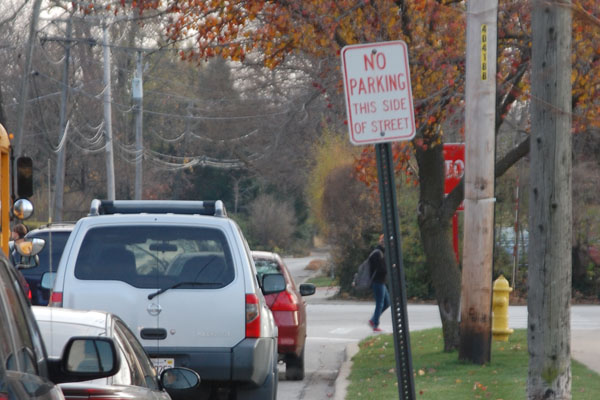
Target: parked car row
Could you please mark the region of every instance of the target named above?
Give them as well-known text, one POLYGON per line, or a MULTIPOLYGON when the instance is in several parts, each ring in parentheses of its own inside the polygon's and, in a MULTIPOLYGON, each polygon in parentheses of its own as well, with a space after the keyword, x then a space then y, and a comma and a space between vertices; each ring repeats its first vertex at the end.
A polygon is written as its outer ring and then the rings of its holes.
MULTIPOLYGON (((60 340, 52 334, 60 329, 53 324, 47 328, 44 338, 52 343, 52 354, 48 356, 42 335, 19 283, 16 270, 4 255, 0 255, 0 400, 65 400, 64 392, 68 393, 68 382, 76 382, 105 379, 119 373, 124 375, 133 373, 122 366, 123 352, 106 330, 101 330, 85 329, 75 330, 75 326, 70 326, 60 340)), ((167 392, 171 390, 175 399, 183 392, 196 388, 199 384, 199 377, 192 370, 174 369, 163 372, 160 378, 156 378, 156 373, 151 367, 148 373, 153 374, 156 392, 164 395, 163 397, 139 396, 104 396, 113 399, 152 399, 169 398, 167 392), (173 379, 183 376, 188 380, 184 389, 173 383, 181 379, 173 379)), ((95 394, 107 388, 107 385, 97 386, 94 391, 89 383, 78 387, 87 390, 88 396, 82 396, 81 390, 66 396, 71 399, 100 398, 95 394)), ((135 362, 149 362, 144 352, 135 355, 135 362)), ((106 314, 98 313, 96 321, 110 319, 106 314)), ((124 385, 123 391, 130 390, 124 385)), ((71 311, 64 310, 65 314, 71 311)))
POLYGON ((93 200, 89 216, 73 224, 50 225, 30 232, 28 238, 45 239, 46 245, 39 255, 39 265, 23 270, 31 291, 31 303, 53 307, 33 307, 51 358, 60 356, 61 347, 73 336, 101 336, 113 339, 117 359, 121 360, 116 373, 91 382, 59 384, 67 398, 84 398, 92 393, 111 398, 144 398, 153 399, 184 398, 196 399, 216 397, 223 393, 234 399, 276 399, 278 377, 277 364, 279 360, 286 362, 286 380, 303 379, 306 330, 306 307, 301 297, 315 293, 314 285, 304 284, 298 289, 280 257, 276 253, 252 252, 237 224, 228 217, 221 201, 105 201, 93 200), (166 380, 186 383, 169 384, 166 380))

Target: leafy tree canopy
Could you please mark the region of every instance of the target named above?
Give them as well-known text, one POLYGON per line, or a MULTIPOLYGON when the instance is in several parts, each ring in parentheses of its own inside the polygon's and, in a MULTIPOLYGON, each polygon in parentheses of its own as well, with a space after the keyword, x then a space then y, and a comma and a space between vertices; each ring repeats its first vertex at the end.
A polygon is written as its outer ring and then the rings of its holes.
MULTIPOLYGON (((348 44, 374 42, 402 39, 408 44, 414 102, 418 135, 411 145, 423 148, 441 143, 444 130, 462 130, 461 112, 464 101, 466 2, 455 0, 282 0, 277 1, 251 0, 224 1, 218 0, 139 0, 129 4, 142 10, 159 9, 167 14, 166 37, 181 46, 181 58, 189 60, 201 60, 216 56, 241 61, 251 56, 270 68, 278 67, 290 54, 301 53, 319 59, 330 59, 339 56, 341 47, 348 44), (451 120, 456 120, 456 126, 448 125, 451 120)), ((600 127, 600 11, 596 0, 578 0, 570 4, 561 5, 573 9, 573 81, 574 131, 580 132, 600 127)), ((529 63, 531 52, 529 3, 522 0, 500 0, 498 18, 498 127, 515 101, 529 101, 529 63)), ((408 160, 409 150, 398 146, 399 160, 408 160)), ((365 181, 372 181, 372 175, 362 166, 365 181)), ((367 148, 364 156, 372 160, 372 150, 367 148)), ((398 167, 407 170, 407 163, 400 162, 398 167)), ((341 92, 341 81, 337 79, 336 89, 341 92)), ((328 73, 340 75, 338 67, 328 73)), ((123 7, 129 1, 121 0, 123 7)))

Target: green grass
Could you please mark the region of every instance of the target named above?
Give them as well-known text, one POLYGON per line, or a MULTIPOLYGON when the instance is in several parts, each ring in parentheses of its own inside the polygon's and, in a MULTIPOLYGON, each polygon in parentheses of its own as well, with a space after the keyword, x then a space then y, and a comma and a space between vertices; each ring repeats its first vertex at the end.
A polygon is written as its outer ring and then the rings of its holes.
POLYGON ((311 283, 315 285, 317 287, 322 287, 337 286, 338 282, 336 278, 332 278, 328 276, 316 276, 318 277, 314 277, 307 280, 307 283, 311 283))
MULTIPOLYGON (((507 342, 493 342, 491 361, 488 365, 480 366, 459 362, 457 352, 444 353, 441 329, 411 332, 412 361, 415 374, 415 390, 417 399, 461 400, 474 399, 509 400, 526 399, 526 387, 528 371, 528 360, 526 330, 516 330, 507 342)), ((370 337, 361 342, 359 351, 354 357, 346 400, 366 399, 385 400, 399 399, 396 376, 393 334, 370 337)), ((574 360, 571 365, 572 371, 572 400, 595 400, 600 398, 600 376, 574 360)))

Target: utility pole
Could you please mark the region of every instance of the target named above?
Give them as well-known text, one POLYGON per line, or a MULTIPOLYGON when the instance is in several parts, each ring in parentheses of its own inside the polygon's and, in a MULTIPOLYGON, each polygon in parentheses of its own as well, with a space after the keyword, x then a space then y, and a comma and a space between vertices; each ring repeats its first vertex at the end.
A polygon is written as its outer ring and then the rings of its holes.
POLYGON ((64 184, 66 157, 66 137, 67 133, 66 128, 66 112, 69 89, 69 73, 70 53, 72 29, 72 19, 70 18, 66 21, 67 27, 66 31, 65 52, 65 59, 63 69, 60 115, 59 120, 59 146, 57 158, 55 181, 54 204, 54 217, 57 222, 62 222, 63 214, 64 184))
POLYGON ((515 189, 515 210, 514 233, 513 258, 512 286, 513 290, 516 288, 516 279, 518 267, 519 257, 519 240, 520 228, 519 224, 520 208, 520 197, 519 188, 520 182, 519 177, 517 174, 515 189))
POLYGON ((110 68, 111 64, 110 49, 108 42, 108 32, 107 25, 103 22, 103 47, 104 69, 103 82, 105 86, 104 91, 104 113, 105 143, 106 161, 107 195, 107 200, 115 200, 115 187, 114 164, 112 126, 111 103, 112 98, 111 93, 111 81, 110 68))
POLYGON ((26 108, 30 74, 32 61, 33 51, 37 30, 38 21, 41 7, 42 0, 35 0, 33 7, 30 25, 29 36, 26 53, 26 58, 23 73, 20 91, 20 99, 17 118, 17 130, 15 152, 15 157, 18 157, 22 155, 22 146, 24 131, 25 114, 26 108))
POLYGON ((467 1, 467 37, 466 64, 465 177, 463 261, 461 299, 461 313, 459 359, 482 365, 490 361, 491 335, 492 266, 493 258, 494 186, 495 146, 497 19, 498 0, 467 1))
POLYGON ((532 60, 531 89, 531 130, 529 207, 528 300, 528 334, 529 368, 527 390, 528 400, 556 400, 571 399, 570 313, 572 253, 572 139, 571 135, 572 121, 571 48, 572 10, 570 0, 557 1, 533 0, 532 5, 532 60))
POLYGON ((134 197, 137 201, 142 199, 143 169, 143 134, 143 83, 142 52, 138 50, 137 57, 137 66, 135 76, 132 83, 132 95, 134 103, 135 123, 136 150, 135 155, 136 166, 135 171, 135 192, 134 197))

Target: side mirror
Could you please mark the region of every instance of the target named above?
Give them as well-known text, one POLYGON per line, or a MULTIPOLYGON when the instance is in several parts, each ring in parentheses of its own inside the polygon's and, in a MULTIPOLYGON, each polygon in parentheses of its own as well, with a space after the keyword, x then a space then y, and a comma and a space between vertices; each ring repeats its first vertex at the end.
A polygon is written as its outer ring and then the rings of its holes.
POLYGON ((40 283, 42 288, 49 290, 53 290, 54 284, 56 277, 56 273, 54 272, 46 272, 42 274, 41 281, 40 283))
POLYGON ((279 273, 273 274, 266 274, 262 276, 262 280, 261 285, 263 294, 265 295, 282 292, 286 289, 286 284, 285 279, 283 275, 279 273))
POLYGON ((306 283, 302 284, 300 284, 299 289, 301 295, 303 296, 307 296, 312 295, 316 292, 316 288, 314 284, 306 283))
POLYGON ((116 374, 120 368, 120 359, 113 339, 104 337, 72 337, 65 345, 61 359, 53 360, 49 363, 51 379, 54 383, 77 382, 105 378, 116 374))
POLYGON ((188 392, 199 387, 201 380, 199 375, 193 370, 186 368, 175 367, 166 369, 160 374, 160 381, 162 386, 170 396, 172 400, 177 400, 191 397, 188 392))
POLYGON ((37 255, 41 252, 45 245, 45 240, 40 238, 33 238, 31 239, 25 239, 19 242, 14 242, 14 246, 18 254, 25 257, 29 257, 37 255))
POLYGON ((31 239, 25 239, 18 242, 12 242, 11 251, 16 251, 16 255, 13 257, 14 259, 15 266, 20 269, 25 269, 35 267, 39 265, 39 259, 37 255, 41 252, 45 245, 44 239, 36 238, 31 239))
POLYGON ((24 220, 30 218, 33 214, 34 208, 33 210, 33 205, 28 199, 21 198, 14 202, 12 213, 15 217, 20 220, 24 220))
POLYGON ((67 343, 64 350, 62 359, 65 372, 84 376, 88 379, 97 379, 95 378, 89 378, 85 375, 107 374, 112 375, 118 371, 119 361, 113 341, 100 338, 73 337, 67 343))

